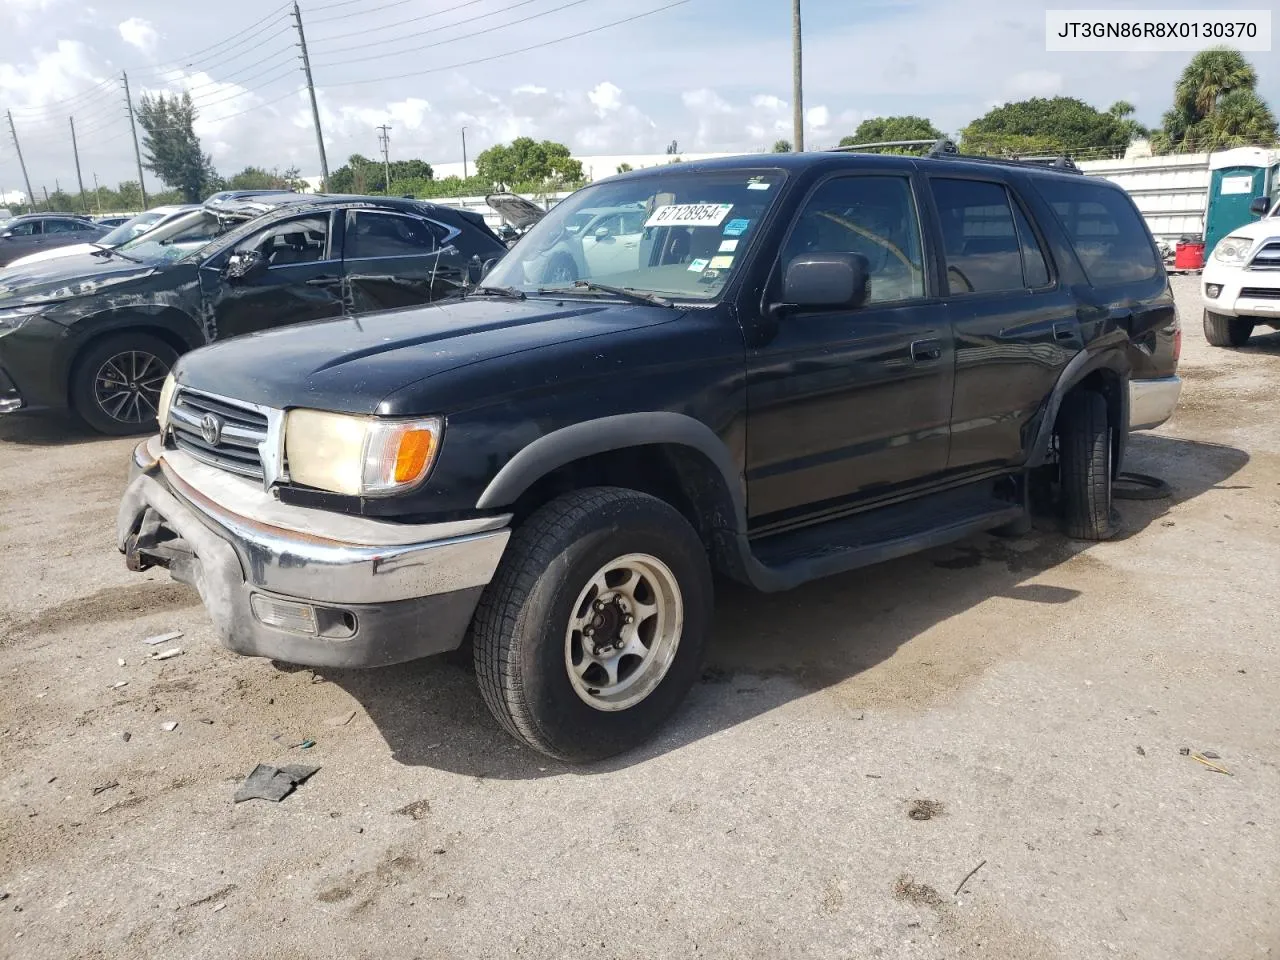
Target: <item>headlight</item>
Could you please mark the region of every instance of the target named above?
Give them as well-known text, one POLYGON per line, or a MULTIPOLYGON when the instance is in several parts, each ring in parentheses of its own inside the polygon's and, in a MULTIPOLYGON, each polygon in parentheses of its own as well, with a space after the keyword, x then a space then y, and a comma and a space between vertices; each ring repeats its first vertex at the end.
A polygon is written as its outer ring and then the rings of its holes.
POLYGON ((1215 260, 1228 265, 1243 265, 1253 242, 1249 238, 1236 236, 1228 236, 1217 244, 1212 255, 1215 260))
POLYGON ((162 434, 166 431, 169 424, 169 417, 176 383, 174 375, 171 371, 163 383, 158 402, 157 418, 159 429, 162 434))
POLYGON ((427 476, 438 452, 443 429, 443 420, 437 417, 408 420, 394 420, 346 415, 300 409, 288 413, 285 426, 285 445, 290 479, 297 483, 336 493, 366 497, 391 495, 416 486, 427 476))
POLYGON ((31 317, 39 313, 44 305, 38 305, 4 309, 0 309, 0 337, 11 333, 22 327, 31 317))

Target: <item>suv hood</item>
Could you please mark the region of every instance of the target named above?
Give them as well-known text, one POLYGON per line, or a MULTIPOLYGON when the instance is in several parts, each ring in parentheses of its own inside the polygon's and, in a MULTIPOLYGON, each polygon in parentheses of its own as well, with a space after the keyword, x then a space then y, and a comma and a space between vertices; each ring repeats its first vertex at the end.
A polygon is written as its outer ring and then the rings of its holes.
POLYGON ((152 275, 157 269, 154 265, 127 260, 121 257, 84 253, 42 261, 0 272, 0 308, 50 302, 95 295, 107 289, 152 275))
MULTIPOLYGON (((231 398, 281 409, 303 407, 366 415, 417 415, 450 411, 408 409, 408 401, 391 396, 418 382, 469 365, 544 346, 671 321, 683 314, 667 308, 613 303, 591 303, 532 298, 523 302, 476 298, 428 306, 297 325, 232 339, 196 350, 180 359, 174 370, 180 384, 231 398)), ((453 407, 484 397, 457 397, 453 407)))
POLYGON ((509 193, 496 193, 485 196, 486 203, 509 223, 518 230, 525 231, 545 216, 547 211, 525 198, 509 193))

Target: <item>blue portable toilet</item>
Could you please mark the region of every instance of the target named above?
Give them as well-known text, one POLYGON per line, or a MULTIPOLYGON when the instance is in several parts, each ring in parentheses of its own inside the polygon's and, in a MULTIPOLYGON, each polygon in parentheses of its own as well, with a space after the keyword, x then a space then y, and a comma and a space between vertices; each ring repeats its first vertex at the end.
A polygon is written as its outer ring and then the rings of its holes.
POLYGON ((1208 256, 1219 241, 1233 230, 1258 218, 1249 209, 1252 201, 1258 197, 1268 197, 1274 200, 1280 188, 1280 152, 1256 147, 1245 147, 1211 154, 1209 159, 1210 183, 1205 219, 1205 252, 1208 256))

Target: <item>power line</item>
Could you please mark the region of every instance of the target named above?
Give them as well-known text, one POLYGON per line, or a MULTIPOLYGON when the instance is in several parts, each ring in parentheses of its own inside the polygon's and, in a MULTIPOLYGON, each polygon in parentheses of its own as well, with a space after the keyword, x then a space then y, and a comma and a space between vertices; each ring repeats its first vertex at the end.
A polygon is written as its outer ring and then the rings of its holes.
MULTIPOLYGON (((347 30, 338 36, 317 38, 311 42, 316 43, 324 43, 391 29, 397 29, 408 25, 437 17, 449 13, 457 12, 463 9, 474 6, 480 3, 488 2, 488 0, 469 0, 458 5, 423 15, 386 24, 367 28, 360 30, 347 30)), ((535 0, 523 0, 523 2, 514 6, 520 6, 528 2, 535 2, 535 0)), ((504 11, 493 11, 495 13, 504 11)))
MULTIPOLYGON (((404 5, 412 0, 390 0, 392 1, 368 9, 347 14, 340 14, 332 17, 318 18, 313 23, 327 22, 335 20, 345 19, 355 16, 359 16, 404 5)), ((311 7, 312 11, 321 11, 349 6, 362 0, 338 0, 340 1, 311 7)))
POLYGON ((345 87, 387 82, 437 73, 490 62, 510 56, 550 46, 639 20, 688 3, 691 0, 676 0, 663 6, 628 17, 575 33, 513 50, 467 61, 396 75, 358 80, 333 82, 326 84, 326 88, 345 87))
POLYGON ((219 47, 224 46, 251 32, 266 23, 284 14, 287 4, 282 4, 266 16, 247 27, 218 42, 199 49, 174 60, 155 65, 159 70, 167 65, 189 65, 200 57, 209 53, 219 47))
POLYGON ((37 113, 47 113, 51 112, 64 113, 69 106, 75 103, 87 102, 97 96, 112 92, 103 86, 112 84, 115 80, 107 80, 99 83, 77 94, 58 100, 49 101, 37 106, 17 107, 13 108, 16 113, 20 114, 24 112, 37 113))
MULTIPOLYGON (((222 68, 252 53, 257 53, 271 41, 290 32, 292 28, 285 26, 276 32, 255 40, 252 45, 246 46, 236 53, 209 61, 192 61, 180 66, 174 66, 146 71, 154 76, 163 77, 176 73, 207 73, 222 68)), ((237 72, 248 70, 264 62, 266 57, 231 69, 237 72)))
MULTIPOLYGON (((590 1, 588 0, 573 0, 569 3, 519 19, 483 29, 472 33, 416 47, 411 51, 387 51, 382 56, 374 55, 334 62, 326 62, 325 66, 339 66, 387 56, 433 48, 453 42, 467 39, 531 21, 590 1)), ((325 51, 326 55, 371 47, 382 47, 386 44, 392 44, 431 34, 443 30, 473 22, 518 8, 541 0, 520 0, 510 6, 434 28, 404 35, 388 40, 366 42, 334 50, 325 51)))

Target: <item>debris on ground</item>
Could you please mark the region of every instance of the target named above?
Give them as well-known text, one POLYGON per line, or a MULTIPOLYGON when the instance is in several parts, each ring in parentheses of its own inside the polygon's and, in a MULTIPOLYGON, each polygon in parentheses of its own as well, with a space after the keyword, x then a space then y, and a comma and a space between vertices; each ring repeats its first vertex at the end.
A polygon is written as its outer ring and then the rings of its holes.
POLYGON ((212 912, 216 913, 226 908, 226 903, 221 903, 214 907, 212 912))
POLYGON ((429 814, 431 809, 429 800, 425 799, 421 799, 410 803, 405 806, 394 811, 397 814, 407 816, 416 821, 425 820, 429 814))
POLYGON ((1190 747, 1180 747, 1178 753, 1182 756, 1186 756, 1190 755, 1190 747))
POLYGON ((929 820, 942 814, 945 808, 942 802, 924 799, 917 799, 908 810, 907 814, 910 819, 921 821, 929 820))
POLYGON ((1199 751, 1201 756, 1207 759, 1216 760, 1220 759, 1220 755, 1216 752, 1208 750, 1199 751))
POLYGON ((215 722, 211 719, 207 718, 200 718, 199 721, 201 724, 211 725, 215 722))
POLYGON ((112 781, 107 783, 92 787, 92 795, 97 796, 109 790, 119 786, 119 781, 112 781))
POLYGON ((126 743, 130 741, 131 737, 131 733, 128 731, 124 731, 120 734, 122 741, 126 742, 126 743))
POLYGON ((125 658, 118 658, 117 661, 118 666, 123 667, 127 665, 125 658))
POLYGON ((294 789, 315 774, 321 768, 317 766, 289 765, 279 768, 269 765, 259 763, 238 788, 233 798, 233 802, 238 803, 251 799, 263 799, 278 803, 292 793, 294 789))
POLYGON ((1136 746, 1137 753, 1141 756, 1145 756, 1146 752, 1144 748, 1140 745, 1136 746))
POLYGON ((893 893, 895 899, 909 902, 917 905, 938 906, 942 904, 942 898, 933 887, 926 884, 917 883, 910 877, 904 874, 898 877, 894 884, 893 893))
POLYGON ((345 726, 355 717, 356 711, 351 709, 350 711, 328 719, 324 723, 330 727, 338 727, 345 726))
POLYGON ((310 739, 306 739, 296 745, 302 749, 309 749, 315 746, 316 742, 310 739))
POLYGON ((969 880, 988 862, 984 859, 967 874, 960 882, 954 891, 954 895, 958 895, 969 880))
POLYGON ((168 721, 161 725, 162 729, 167 732, 173 732, 179 725, 177 721, 168 721))
POLYGON ((1192 753, 1191 758, 1204 765, 1210 769, 1216 772, 1227 775, 1232 775, 1229 770, 1210 760, 1200 753, 1192 753))
POLYGON ((118 689, 128 685, 128 681, 122 680, 112 684, 112 689, 118 689))
POLYGON ((154 646, 175 640, 183 636, 183 632, 179 630, 152 636, 145 639, 144 643, 148 645, 154 646))
POLYGON ((160 653, 155 653, 151 655, 150 659, 158 661, 171 659, 180 655, 183 653, 183 649, 175 647, 160 653))

